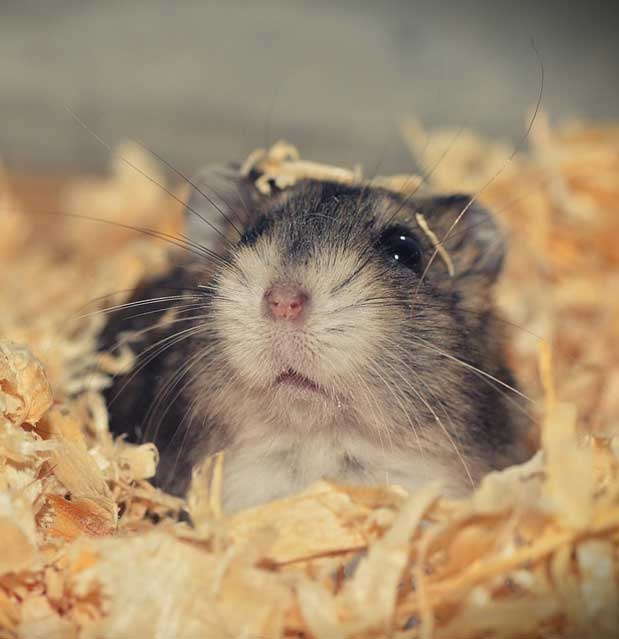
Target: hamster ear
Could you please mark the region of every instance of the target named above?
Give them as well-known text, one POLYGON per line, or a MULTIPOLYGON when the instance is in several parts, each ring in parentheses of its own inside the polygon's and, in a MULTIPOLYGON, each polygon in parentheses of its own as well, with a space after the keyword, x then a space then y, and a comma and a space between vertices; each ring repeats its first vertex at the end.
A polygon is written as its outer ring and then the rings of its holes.
POLYGON ((225 238, 232 240, 238 239, 237 229, 241 232, 257 202, 257 192, 248 179, 241 176, 238 165, 231 164, 227 165, 211 165, 206 167, 192 179, 191 192, 185 207, 185 225, 187 237, 211 250, 221 249, 225 238))
POLYGON ((457 220, 456 226, 452 229, 444 243, 446 249, 454 263, 456 278, 467 278, 472 277, 483 280, 488 284, 494 282, 502 269, 505 257, 505 238, 502 230, 493 215, 486 209, 475 202, 470 204, 472 196, 458 194, 458 195, 434 198, 437 209, 441 212, 441 232, 446 233, 457 220))

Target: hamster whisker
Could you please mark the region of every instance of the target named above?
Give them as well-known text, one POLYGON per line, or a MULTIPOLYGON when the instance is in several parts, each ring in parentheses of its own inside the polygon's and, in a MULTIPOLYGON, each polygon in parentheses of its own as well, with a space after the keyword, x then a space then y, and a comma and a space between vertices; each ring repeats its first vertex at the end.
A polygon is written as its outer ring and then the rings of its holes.
POLYGON ((330 316, 352 309, 356 309, 375 306, 382 308, 388 308, 390 307, 397 308, 401 305, 397 301, 386 297, 377 297, 373 298, 367 298, 344 306, 338 307, 324 314, 330 316))
MULTIPOLYGON (((179 315, 191 311, 199 310, 204 308, 203 302, 197 302, 197 303, 181 305, 176 305, 167 308, 151 310, 131 315, 124 318, 120 321, 127 321, 158 313, 164 313, 173 310, 179 315)), ((164 321, 166 326, 177 322, 188 321, 194 321, 197 317, 191 316, 189 317, 174 317, 173 319, 164 321)))
MULTIPOLYGON (((107 307, 79 315, 74 316, 72 319, 78 320, 106 313, 159 303, 193 299, 201 299, 200 295, 191 296, 179 295, 173 296, 166 296, 146 299, 129 302, 107 307)), ((161 309, 157 309, 151 312, 163 312, 175 308, 180 308, 175 305, 173 306, 167 306, 161 309)), ((103 299, 115 294, 111 293, 98 299, 103 299)), ((92 299, 89 304, 93 303, 92 299)))
POLYGON ((126 380, 122 384, 118 390, 109 401, 109 407, 115 402, 121 393, 145 367, 166 350, 188 338, 205 331, 205 327, 201 325, 188 328, 166 337, 159 340, 142 351, 137 357, 138 361, 145 355, 150 353, 145 361, 141 362, 139 367, 133 370, 126 380))
MULTIPOLYGON (((196 353, 172 375, 161 390, 158 397, 148 410, 143 420, 147 425, 144 435, 149 439, 156 440, 163 421, 173 405, 183 391, 185 386, 181 386, 181 382, 191 371, 196 363, 210 354, 209 350, 203 351, 201 350, 196 353), (165 400, 168 405, 163 412, 155 415, 165 400), (154 417, 156 416, 157 421, 153 422, 154 417), (173 395, 171 394, 176 390, 178 391, 173 395)), ((193 380, 189 379, 185 384, 189 384, 193 380)))
MULTIPOLYGON (((525 327, 502 317, 493 316, 493 321, 505 325, 523 332, 537 339, 541 342, 546 341, 545 338, 525 327)), ((471 309, 458 308, 458 313, 462 313, 474 316, 481 317, 487 316, 487 311, 478 311, 471 309)))
MULTIPOLYGON (((565 180, 564 175, 553 175, 542 178, 535 176, 527 176, 527 183, 532 182, 536 182, 536 184, 529 189, 513 198, 504 205, 498 208, 493 208, 493 212, 497 215, 503 213, 529 197, 543 187, 553 184, 553 182, 564 182, 565 180)), ((596 167, 589 175, 586 170, 579 170, 579 179, 582 179, 591 175, 595 176, 598 172, 600 168, 596 167)))
POLYGON ((74 112, 69 107, 65 107, 69 113, 84 130, 90 134, 93 138, 107 149, 111 157, 121 161, 153 184, 159 187, 160 189, 174 200, 185 207, 187 211, 196 216, 217 233, 230 248, 234 246, 221 230, 182 200, 171 190, 159 182, 139 167, 124 157, 114 152, 111 146, 93 130, 74 112))
MULTIPOLYGON (((398 393, 394 392, 392 386, 398 388, 397 384, 389 385, 378 371, 376 367, 371 367, 371 371, 383 382, 386 388, 390 391, 408 422, 414 434, 419 451, 422 456, 425 456, 425 451, 422 445, 418 430, 412 420, 409 413, 405 407, 401 397, 400 397, 398 393)), ((382 361, 385 365, 386 363, 392 371, 396 372, 394 368, 389 366, 386 361, 382 361)), ((389 431, 388 426, 386 431, 389 431)))
MULTIPOLYGON (((86 303, 80 306, 76 311, 77 312, 88 307, 88 306, 112 297, 119 294, 127 294, 134 293, 137 287, 132 287, 125 289, 119 289, 91 299, 86 303)), ((199 289, 190 287, 168 286, 162 287, 171 291, 178 292, 178 291, 199 293, 199 289)), ((146 298, 143 300, 136 300, 139 301, 157 300, 159 298, 146 298)), ((181 295, 178 299, 182 299, 181 295)), ((165 300, 165 297, 161 298, 165 300)), ((131 304, 132 302, 127 303, 131 304)))
MULTIPOLYGON (((129 331, 125 333, 121 333, 114 346, 117 347, 123 344, 130 344, 150 332, 156 330, 160 329, 164 326, 169 326, 180 322, 195 321, 209 317, 206 315, 196 315, 198 316, 180 317, 176 317, 166 321, 164 325, 159 322, 155 322, 151 325, 141 329, 129 331)), ((157 342, 136 355, 138 359, 147 353, 149 349, 157 346, 157 342)), ((202 309, 202 304, 195 307, 184 311, 202 309)), ((128 317, 123 319, 128 321, 132 317, 128 317)), ((175 336, 167 336, 170 338, 175 336)), ((136 315, 135 318, 141 315, 136 315)), ((174 307, 175 309, 181 307, 174 307)), ((147 313, 141 314, 146 315, 147 313)))
MULTIPOLYGON (((127 331, 123 338, 123 331, 120 331, 121 336, 116 345, 123 343, 130 343, 152 331, 159 330, 177 323, 194 321, 205 318, 205 315, 178 316, 182 314, 202 310, 204 308, 202 304, 181 305, 174 306, 175 316, 170 319, 162 319, 157 320, 151 325, 141 329, 127 331)), ((164 313, 170 309, 157 309, 136 314, 122 318, 120 321, 127 321, 157 313, 164 313)))
MULTIPOLYGON (((146 235, 165 242, 199 257, 205 257, 212 260, 221 267, 236 268, 230 259, 218 254, 204 246, 191 240, 182 234, 177 236, 150 228, 131 225, 111 220, 80 214, 72 213, 65 211, 37 211, 31 210, 30 213, 35 216, 40 215, 58 216, 95 222, 114 226, 146 235)), ((1 208, 0 212, 19 212, 21 209, 10 208, 1 208)))
MULTIPOLYGON (((407 206, 412 199, 422 187, 428 183, 432 176, 449 153, 454 147, 465 128, 465 126, 461 125, 437 160, 422 177, 419 184, 409 193, 405 195, 405 196, 397 207, 395 211, 387 221, 385 226, 388 226, 396 217, 405 206, 407 206)), ((411 176, 410 180, 413 179, 417 176, 411 176)))
POLYGON ((388 424, 386 422, 384 412, 380 407, 376 398, 369 385, 359 373, 355 377, 356 382, 360 384, 365 390, 366 394, 366 398, 370 398, 372 406, 369 408, 372 414, 373 420, 371 423, 378 437, 382 455, 384 460, 387 457, 384 443, 382 433, 385 432, 388 438, 392 451, 393 449, 393 444, 388 424), (375 408, 379 413, 375 412, 375 408))
MULTIPOLYGON (((144 416, 143 422, 146 426, 141 436, 145 442, 157 437, 162 423, 169 412, 172 406, 191 382, 191 378, 180 388, 176 394, 172 397, 172 393, 181 382, 183 378, 187 376, 198 362, 211 354, 209 348, 198 352, 175 373, 173 377, 168 380, 155 401, 150 407, 144 416), (159 409, 165 400, 167 405, 164 411, 159 414, 159 409), (152 421, 157 418, 156 422, 152 421)), ((176 425, 175 431, 170 440, 170 443, 182 427, 183 421, 176 425)), ((187 410, 183 419, 189 416, 191 411, 187 410)), ((192 410, 198 398, 197 397, 191 406, 192 410)), ((189 433, 187 431, 183 438, 183 442, 189 433)), ((182 454, 182 445, 178 454, 182 454)), ((172 472, 176 466, 176 462, 171 470, 172 472)), ((190 430, 186 427, 185 431, 190 430)))
MULTIPOLYGON (((544 84, 544 66, 540 57, 539 52, 533 42, 533 47, 540 63, 540 86, 534 111, 530 119, 524 134, 505 161, 500 167, 473 195, 448 229, 441 241, 443 243, 447 240, 453 230, 458 224, 466 213, 479 198, 482 194, 505 170, 517 154, 521 151, 529 137, 530 133, 540 111, 543 96, 544 84)), ((423 272, 417 287, 416 291, 417 293, 439 251, 437 246, 423 272)))
MULTIPOLYGON (((168 478, 163 479, 166 482, 176 475, 178 467, 186 446, 189 441, 189 436, 196 434, 191 430, 194 426, 191 420, 191 416, 198 402, 196 397, 189 405, 185 411, 182 418, 174 432, 170 440, 171 444, 177 437, 179 432, 182 432, 182 437, 176 455, 168 473, 168 478), (188 422, 187 426, 183 428, 183 423, 188 422)), ((202 431, 206 430, 207 417, 205 415, 202 420, 202 431)), ((181 393, 185 391, 191 382, 191 380, 188 380, 181 391, 181 393)))
MULTIPOLYGON (((508 392, 508 390, 498 385, 490 379, 484 379, 483 381, 492 388, 496 390, 503 398, 519 412, 532 422, 534 421, 534 417, 533 413, 515 399, 512 393, 508 392)), ((534 403, 533 399, 530 403, 534 403)), ((509 390, 514 390, 510 388, 509 390)))
POLYGON ((418 398, 426 407, 430 412, 432 416, 441 428, 455 452, 467 475, 467 477, 472 487, 475 485, 470 469, 458 445, 453 436, 446 427, 430 403, 420 391, 405 377, 396 369, 394 370, 405 384, 418 398))
MULTIPOLYGON (((158 153, 154 151, 139 140, 133 140, 139 145, 156 158, 179 177, 189 185, 215 208, 227 223, 236 231, 240 238, 243 234, 234 223, 226 214, 220 206, 208 195, 195 184, 190 178, 158 153)), ((213 190, 216 196, 218 194, 213 190)), ((202 216, 198 216, 203 220, 202 216)))
MULTIPOLYGON (((530 188, 513 198, 504 205, 499 208, 493 208, 494 214, 498 215, 506 211, 537 192, 541 188, 552 184, 555 182, 564 182, 565 178, 560 174, 552 174, 554 175, 534 176, 527 176, 527 183, 533 183, 530 188)), ((599 172, 599 168, 595 167, 587 171, 586 167, 579 171, 579 179, 592 177, 596 177, 599 172)), ((453 233, 452 237, 456 236, 453 233)))
MULTIPOLYGON (((500 380, 495 381, 487 378, 488 374, 482 377, 480 369, 479 371, 475 371, 476 375, 481 378, 482 381, 497 391, 515 408, 529 419, 533 421, 533 414, 513 398, 513 394, 508 392, 508 390, 514 392, 514 388, 506 384, 502 385, 509 387, 506 389, 499 385, 500 380)), ((410 366, 410 371, 423 383, 422 378, 410 366)), ((459 359, 458 363, 463 364, 467 364, 459 359)), ((431 394, 432 396, 432 391, 424 384, 431 394)), ((448 415, 446 409, 443 409, 446 415, 448 415)), ((535 400, 528 400, 533 404, 535 400)), ((403 353, 405 353, 404 349, 401 349, 403 353)))
POLYGON ((446 358, 451 360, 485 378, 493 381, 516 394, 530 403, 535 404, 535 401, 519 390, 488 373, 440 349, 433 344, 418 336, 415 336, 410 339, 419 345, 428 349, 432 350, 446 358))
MULTIPOLYGON (((190 377, 180 386, 183 378, 190 374, 199 362, 210 355, 209 349, 197 353, 167 382, 155 404, 149 410, 145 418, 146 428, 144 432, 144 438, 154 440, 158 437, 160 428, 171 408, 194 381, 194 377, 190 377), (156 415, 157 411, 164 400, 167 400, 167 406, 163 413, 156 415), (170 396, 177 386, 178 389, 174 396, 170 396), (152 421, 156 416, 157 422, 152 421)), ((177 438, 180 431, 182 433, 182 437, 173 462, 168 471, 168 477, 163 480, 167 481, 174 477, 190 435, 194 435, 193 428, 196 425, 192 422, 191 417, 199 401, 199 397, 195 397, 185 410, 181 419, 176 425, 167 445, 171 445, 177 438)), ((205 416, 202 423, 204 429, 206 422, 205 416)))
POLYGON ((381 153, 377 162, 375 163, 374 168, 368 175, 365 187, 361 191, 357 200, 356 208, 360 209, 362 203, 372 187, 372 182, 376 177, 379 173, 385 159, 388 146, 386 142, 382 147, 381 153))
MULTIPOLYGON (((372 413, 373 422, 371 422, 378 437, 383 457, 386 457, 385 445, 383 441, 382 432, 386 434, 389 441, 389 445, 393 451, 393 442, 386 418, 385 411, 383 410, 370 386, 360 373, 355 373, 355 379, 365 390, 365 397, 371 400, 372 405, 370 409, 372 413)), ((379 374, 373 367, 370 367, 370 369, 392 393, 389 384, 379 374)))

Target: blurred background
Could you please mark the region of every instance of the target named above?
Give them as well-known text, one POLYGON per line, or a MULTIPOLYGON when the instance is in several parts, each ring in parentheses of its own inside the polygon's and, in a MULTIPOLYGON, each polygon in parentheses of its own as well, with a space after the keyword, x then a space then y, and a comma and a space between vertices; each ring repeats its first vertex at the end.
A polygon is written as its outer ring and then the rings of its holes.
POLYGON ((184 171, 191 172, 206 162, 245 157, 251 149, 283 137, 297 145, 306 158, 350 165, 361 162, 369 173, 380 161, 381 172, 409 170, 412 162, 397 125, 403 116, 414 115, 425 125, 467 125, 487 135, 518 139, 524 131, 527 113, 538 97, 541 69, 530 39, 534 39, 546 71, 543 106, 554 121, 573 116, 609 120, 619 116, 619 26, 617 2, 513 2, 345 1, 243 0, 170 2, 165 0, 49 1, 23 0, 0 3, 0 156, 11 171, 100 171, 108 162, 108 152, 67 113, 68 106, 112 146, 126 137, 138 138, 184 171))

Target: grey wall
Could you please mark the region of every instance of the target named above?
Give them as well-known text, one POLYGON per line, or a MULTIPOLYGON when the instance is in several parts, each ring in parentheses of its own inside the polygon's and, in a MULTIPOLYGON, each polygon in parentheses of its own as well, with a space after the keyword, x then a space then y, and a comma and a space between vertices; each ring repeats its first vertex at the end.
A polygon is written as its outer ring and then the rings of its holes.
POLYGON ((99 169, 106 163, 106 151, 67 114, 67 105, 112 144, 128 135, 141 139, 186 171, 206 162, 243 156, 269 138, 286 137, 300 146, 307 157, 351 164, 361 160, 370 171, 381 160, 381 170, 405 170, 411 162, 397 131, 398 117, 414 112, 429 124, 468 124, 490 134, 516 137, 522 133, 526 110, 535 102, 539 87, 539 65, 529 39, 534 38, 547 71, 543 105, 554 118, 575 115, 594 118, 619 118, 619 48, 617 2, 397 2, 252 1, 230 0, 225 2, 153 0, 41 1, 0 2, 0 154, 11 167, 99 169))

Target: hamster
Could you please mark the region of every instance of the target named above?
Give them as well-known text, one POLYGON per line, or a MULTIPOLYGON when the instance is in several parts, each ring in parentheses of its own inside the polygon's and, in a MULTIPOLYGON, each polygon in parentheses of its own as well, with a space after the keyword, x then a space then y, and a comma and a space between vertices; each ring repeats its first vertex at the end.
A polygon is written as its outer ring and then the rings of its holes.
POLYGON ((527 417, 504 355, 504 332, 493 306, 493 286, 504 262, 505 238, 491 214, 464 195, 408 196, 368 184, 346 184, 308 178, 265 196, 255 188, 255 175, 245 176, 236 166, 209 167, 196 182, 187 211, 188 251, 178 253, 176 266, 164 277, 143 282, 134 293, 134 303, 112 315, 101 337, 100 349, 111 350, 126 342, 139 356, 134 372, 116 378, 107 393, 112 432, 134 442, 154 441, 161 457, 154 483, 181 496, 189 485, 192 468, 207 456, 224 450, 222 504, 230 512, 294 493, 321 478, 347 483, 390 483, 413 490, 431 479, 440 479, 448 496, 464 496, 488 471, 526 460, 527 417), (466 211, 443 244, 453 265, 453 274, 444 259, 431 259, 436 245, 419 224, 422 218, 437 238, 444 238, 465 207, 466 211))

